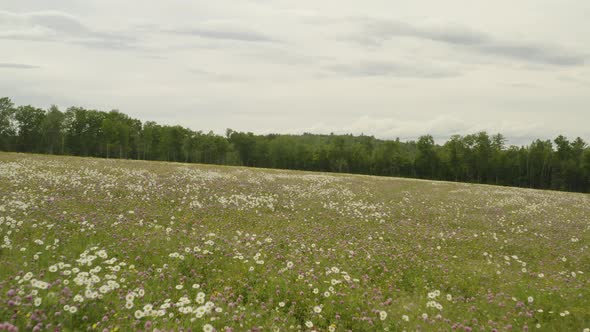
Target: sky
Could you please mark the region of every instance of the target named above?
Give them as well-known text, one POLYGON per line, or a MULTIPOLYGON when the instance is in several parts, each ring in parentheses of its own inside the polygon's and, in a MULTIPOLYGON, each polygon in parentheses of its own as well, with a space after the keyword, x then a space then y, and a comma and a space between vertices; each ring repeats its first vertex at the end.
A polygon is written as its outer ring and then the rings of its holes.
POLYGON ((0 96, 10 97, 17 105, 28 104, 45 108, 53 104, 63 108, 78 106, 106 111, 116 109, 144 121, 185 126, 198 131, 224 133, 226 128, 257 133, 353 133, 408 140, 430 133, 440 142, 455 134, 461 135, 483 131, 504 133, 512 144, 525 144, 536 138, 547 139, 562 134, 571 138, 578 136, 590 141, 590 0, 506 0, 486 1, 460 0, 363 0, 218 0, 214 1, 78 0, 2 0, 0 7, 0 96))

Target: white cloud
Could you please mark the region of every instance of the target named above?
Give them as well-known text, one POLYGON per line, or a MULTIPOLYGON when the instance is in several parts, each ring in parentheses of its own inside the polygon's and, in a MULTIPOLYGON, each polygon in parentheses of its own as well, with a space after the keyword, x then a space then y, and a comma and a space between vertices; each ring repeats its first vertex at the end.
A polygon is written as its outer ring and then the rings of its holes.
POLYGON ((324 0, 231 1, 223 0, 212 2, 172 0, 168 2, 97 0, 81 1, 61 0, 43 2, 24 0, 6 0, 0 13, 0 91, 20 104, 29 103, 44 107, 54 103, 63 107, 77 105, 107 110, 116 108, 142 120, 154 120, 222 133, 227 127, 256 132, 292 132, 305 129, 317 132, 352 132, 387 137, 414 138, 426 133, 438 136, 484 130, 491 132, 501 131, 516 142, 533 137, 551 137, 557 133, 590 139, 586 126, 590 120, 588 87, 590 71, 586 62, 590 49, 588 35, 571 31, 589 31, 590 24, 583 13, 590 11, 590 1, 566 0, 558 4, 549 0, 498 1, 476 4, 466 0, 437 2, 422 0, 393 2, 384 0, 356 1, 324 0))

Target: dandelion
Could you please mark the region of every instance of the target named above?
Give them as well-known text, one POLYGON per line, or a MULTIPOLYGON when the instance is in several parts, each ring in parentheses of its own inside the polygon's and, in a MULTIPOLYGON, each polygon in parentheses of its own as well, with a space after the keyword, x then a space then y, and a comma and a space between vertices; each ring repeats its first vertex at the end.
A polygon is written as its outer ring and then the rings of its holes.
POLYGON ((140 319, 144 317, 144 315, 143 311, 139 310, 136 310, 134 314, 134 315, 136 319, 140 319))

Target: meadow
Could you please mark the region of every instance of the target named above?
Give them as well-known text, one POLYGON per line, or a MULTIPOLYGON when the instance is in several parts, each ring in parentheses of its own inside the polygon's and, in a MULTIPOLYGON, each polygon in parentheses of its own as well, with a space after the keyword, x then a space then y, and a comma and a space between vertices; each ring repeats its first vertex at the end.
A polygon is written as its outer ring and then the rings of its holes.
POLYGON ((590 195, 582 194, 410 179, 173 163, 0 153, 0 331, 136 331, 178 330, 207 331, 590 331, 590 195))

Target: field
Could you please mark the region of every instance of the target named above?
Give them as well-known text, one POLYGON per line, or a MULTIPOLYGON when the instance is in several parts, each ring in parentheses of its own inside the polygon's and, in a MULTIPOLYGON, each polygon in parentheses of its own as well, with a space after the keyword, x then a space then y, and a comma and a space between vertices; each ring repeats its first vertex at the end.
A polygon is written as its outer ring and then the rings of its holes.
POLYGON ((131 330, 256 331, 494 331, 588 331, 590 324, 590 195, 418 180, 154 162, 129 161, 0 153, 0 330, 127 331, 131 330))

